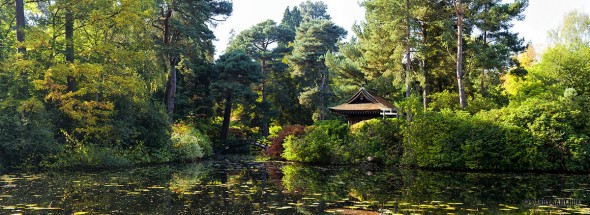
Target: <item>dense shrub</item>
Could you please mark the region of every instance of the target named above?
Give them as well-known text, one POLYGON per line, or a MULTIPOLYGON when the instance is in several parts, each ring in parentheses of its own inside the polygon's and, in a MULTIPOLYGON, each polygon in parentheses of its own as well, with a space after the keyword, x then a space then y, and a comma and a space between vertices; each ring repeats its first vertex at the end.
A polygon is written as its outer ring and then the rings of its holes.
POLYGON ((383 162, 389 164, 398 164, 403 152, 401 126, 397 119, 372 119, 355 124, 349 129, 348 125, 340 121, 328 120, 319 122, 312 126, 306 128, 303 136, 287 135, 283 145, 285 149, 282 155, 286 160, 311 163, 330 163, 347 164, 374 161, 383 162))
POLYGON ((66 133, 67 142, 60 151, 60 152, 51 157, 43 166, 48 168, 61 169, 66 168, 70 169, 77 168, 109 168, 131 166, 133 162, 125 151, 119 148, 101 146, 94 144, 83 144, 70 136, 66 133))
POLYGON ((306 136, 298 137, 291 135, 286 138, 283 145, 285 149, 282 155, 286 160, 310 163, 333 163, 337 161, 337 150, 348 141, 348 124, 335 120, 327 120, 325 121, 321 121, 305 129, 306 136))
POLYGON ((274 125, 275 126, 270 126, 269 131, 269 138, 273 138, 277 136, 278 136, 278 135, 283 129, 283 127, 282 126, 274 125))
POLYGON ((447 109, 440 112, 427 112, 414 117, 410 134, 410 144, 405 158, 407 163, 414 164, 421 167, 434 168, 493 170, 530 170, 546 167, 547 163, 536 152, 541 149, 535 142, 531 133, 525 129, 513 125, 500 123, 488 119, 483 115, 474 117, 463 111, 453 112, 447 109))
POLYGON ((556 96, 553 100, 549 101, 537 98, 530 98, 518 103, 512 103, 507 107, 499 110, 497 118, 502 122, 520 127, 528 130, 532 136, 535 145, 537 149, 531 152, 536 156, 536 160, 530 160, 541 165, 536 165, 534 169, 579 171, 587 169, 589 166, 590 139, 587 135, 588 121, 588 117, 580 103, 575 101, 576 98, 565 96, 556 96))
POLYGON ((496 170, 539 170, 562 171, 583 171, 589 167, 590 140, 586 134, 586 118, 580 108, 570 98, 558 96, 551 101, 537 98, 531 98, 517 103, 513 102, 508 107, 486 111, 482 111, 473 116, 463 111, 454 112, 447 109, 440 112, 427 112, 414 117, 410 129, 410 145, 406 148, 405 163, 431 168, 473 169, 496 170))
POLYGON ((208 156, 212 154, 212 150, 211 141, 204 135, 193 127, 188 125, 181 124, 177 124, 173 126, 173 131, 171 139, 172 141, 172 145, 177 155, 176 157, 182 160, 196 160, 208 156))
POLYGON ((287 125, 283 127, 283 128, 276 136, 276 137, 271 138, 271 145, 267 148, 266 153, 269 157, 277 159, 277 158, 281 158, 281 154, 282 154, 284 149, 283 144, 284 140, 285 142, 286 137, 292 135, 296 137, 300 136, 304 134, 305 126, 299 125, 287 125))
POLYGON ((306 131, 306 135, 301 138, 290 136, 287 137, 284 144, 285 149, 282 155, 286 160, 309 163, 332 163, 337 148, 332 146, 336 145, 331 142, 331 138, 326 129, 311 126, 306 131))
POLYGON ((342 145, 339 150, 339 154, 342 162, 347 163, 355 163, 369 161, 374 161, 383 162, 389 164, 398 164, 403 152, 403 141, 402 126, 398 120, 394 118, 390 119, 373 119, 360 122, 351 126, 351 136, 350 141, 346 144, 342 145))
POLYGON ((429 106, 431 110, 439 111, 445 109, 451 109, 453 110, 460 109, 459 103, 456 101, 459 101, 459 97, 458 93, 445 90, 445 91, 434 93, 433 94, 429 96, 431 100, 429 106))
POLYGON ((57 151, 56 142, 53 138, 52 131, 52 125, 48 119, 49 117, 42 103, 36 99, 32 99, 25 101, 16 101, 8 99, 0 101, 0 166, 5 166, 6 168, 19 167, 29 167, 38 165, 50 155, 57 151))
POLYGON ((466 138, 462 144, 461 148, 465 167, 469 169, 508 170, 529 170, 533 168, 533 163, 526 162, 529 158, 525 157, 533 155, 526 153, 528 149, 535 150, 530 133, 524 129, 514 126, 497 124, 492 121, 482 120, 472 117, 468 117, 464 123, 465 132, 467 132, 466 138))
POLYGON ((414 116, 409 133, 410 143, 406 148, 404 159, 407 164, 414 164, 421 167, 444 168, 460 168, 464 167, 461 148, 461 144, 465 141, 467 135, 465 126, 462 119, 468 113, 459 114, 455 115, 452 111, 448 110, 441 112, 428 112, 414 116))

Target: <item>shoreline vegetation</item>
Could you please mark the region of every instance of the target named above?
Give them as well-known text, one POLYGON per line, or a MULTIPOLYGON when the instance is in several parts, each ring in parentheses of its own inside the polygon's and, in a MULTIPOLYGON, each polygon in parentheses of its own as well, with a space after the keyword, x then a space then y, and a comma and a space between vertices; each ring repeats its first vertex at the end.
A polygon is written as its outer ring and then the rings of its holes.
POLYGON ((370 163, 417 168, 477 171, 589 172, 590 165, 590 15, 575 10, 565 15, 561 26, 551 31, 547 48, 540 54, 512 29, 512 22, 522 18, 529 1, 444 1, 434 4, 427 0, 362 0, 361 5, 366 11, 365 20, 354 25, 350 33, 332 21, 324 2, 307 0, 295 7, 286 7, 281 21, 267 20, 235 33, 223 55, 215 56, 213 27, 227 19, 232 13, 232 3, 226 0, 132 1, 94 0, 72 4, 69 0, 16 2, 0 5, 0 98, 0 171, 84 168, 112 168, 174 162, 193 162, 219 154, 248 152, 252 142, 268 145, 265 157, 302 163, 352 165, 370 163), (343 103, 361 87, 393 103, 401 115, 399 119, 373 119, 349 126, 342 116, 331 114, 328 107, 343 103), (346 34, 353 34, 352 40, 345 41, 346 34))

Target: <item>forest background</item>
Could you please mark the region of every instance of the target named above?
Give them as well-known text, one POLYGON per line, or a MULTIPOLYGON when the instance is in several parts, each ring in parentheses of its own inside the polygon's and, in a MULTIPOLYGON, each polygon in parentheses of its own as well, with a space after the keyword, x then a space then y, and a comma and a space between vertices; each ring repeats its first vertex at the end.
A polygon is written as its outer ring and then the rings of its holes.
POLYGON ((512 21, 522 19, 529 1, 522 0, 506 3, 496 0, 367 0, 361 2, 367 16, 349 32, 333 23, 324 3, 307 1, 296 7, 286 8, 280 23, 268 19, 234 35, 224 54, 215 60, 213 27, 232 14, 232 2, 213 0, 154 0, 40 1, 6 0, 0 6, 0 153, 0 168, 40 168, 109 167, 200 159, 213 153, 240 151, 247 143, 255 141, 270 144, 267 154, 274 158, 313 163, 353 163, 373 161, 431 168, 584 171, 590 163, 588 95, 590 89, 585 80, 590 74, 587 58, 590 53, 590 20, 587 14, 576 11, 566 14, 562 25, 550 33, 551 45, 542 53, 538 53, 512 30, 512 21), (394 102, 404 116, 400 119, 374 120, 353 126, 343 124, 343 117, 330 114, 327 107, 343 102, 362 86, 394 102), (353 34, 352 40, 343 42, 347 34, 353 34))

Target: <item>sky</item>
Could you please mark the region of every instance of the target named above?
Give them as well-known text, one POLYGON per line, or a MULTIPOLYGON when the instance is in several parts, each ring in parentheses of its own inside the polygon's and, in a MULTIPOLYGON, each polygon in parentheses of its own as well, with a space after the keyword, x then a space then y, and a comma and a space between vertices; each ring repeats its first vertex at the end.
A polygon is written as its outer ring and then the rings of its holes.
MULTIPOLYGON (((517 32, 525 39, 525 43, 530 42, 535 46, 537 50, 541 50, 545 48, 547 43, 547 32, 558 27, 562 20, 563 15, 568 12, 574 10, 578 10, 590 14, 590 0, 529 0, 529 7, 524 11, 525 19, 521 21, 514 21, 513 32, 517 32)), ((213 30, 218 40, 214 42, 216 49, 216 55, 221 54, 227 46, 232 28, 237 33, 265 20, 270 19, 280 23, 283 13, 288 6, 291 8, 300 4, 303 0, 233 0, 233 14, 225 21, 216 26, 213 30)), ((328 7, 328 13, 336 24, 348 30, 348 39, 352 36, 351 28, 354 23, 364 20, 364 9, 358 5, 360 0, 324 0, 328 7)), ((505 2, 511 2, 514 0, 502 0, 505 2)))
MULTIPOLYGON (((563 16, 570 11, 576 10, 590 14, 590 0, 529 0, 529 5, 524 14, 526 16, 524 20, 514 22, 513 32, 519 32, 520 36, 525 38, 525 43, 530 42, 539 50, 546 48, 548 31, 555 29, 560 25, 563 20, 563 16)), ((508 3, 513 1, 504 1, 508 3)))
MULTIPOLYGON (((275 20, 278 23, 280 23, 284 12, 287 7, 293 8, 293 6, 297 6, 305 0, 233 0, 233 14, 226 20, 213 29, 218 41, 213 42, 216 48, 216 54, 219 55, 227 46, 232 28, 237 34, 243 30, 245 30, 256 24, 269 19, 275 20)), ((356 21, 364 20, 364 9, 359 4, 359 0, 322 0, 328 7, 328 13, 336 24, 344 28, 348 31, 348 39, 353 35, 350 29, 356 21)), ((316 0, 311 0, 315 2, 316 0)))

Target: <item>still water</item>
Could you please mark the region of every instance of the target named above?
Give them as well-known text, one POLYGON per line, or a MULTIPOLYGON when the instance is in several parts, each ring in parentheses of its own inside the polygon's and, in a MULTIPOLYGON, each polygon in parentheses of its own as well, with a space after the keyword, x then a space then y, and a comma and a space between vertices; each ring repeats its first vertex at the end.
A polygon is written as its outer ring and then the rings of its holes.
POLYGON ((251 157, 229 156, 192 164, 155 166, 113 171, 89 172, 53 172, 37 174, 9 174, 0 176, 0 214, 225 214, 447 214, 590 214, 590 175, 530 174, 437 172, 366 166, 354 167, 308 166, 274 162, 257 162, 251 157))

